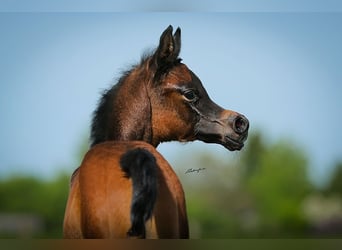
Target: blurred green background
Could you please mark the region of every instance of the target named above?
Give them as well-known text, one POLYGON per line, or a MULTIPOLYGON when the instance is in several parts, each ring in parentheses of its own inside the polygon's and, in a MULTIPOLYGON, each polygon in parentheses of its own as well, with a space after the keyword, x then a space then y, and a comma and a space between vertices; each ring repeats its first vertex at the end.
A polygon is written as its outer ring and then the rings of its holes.
MULTIPOLYGON (((337 237, 342 236, 342 162, 336 162, 333 173, 325 184, 318 187, 313 184, 308 176, 308 155, 293 142, 285 139, 280 139, 271 144, 266 141, 262 133, 255 131, 250 134, 246 148, 233 157, 218 155, 201 151, 188 154, 186 150, 178 159, 182 159, 174 167, 184 187, 186 196, 191 238, 260 238, 337 237), (190 168, 196 169, 205 168, 197 172, 185 173, 190 168)), ((53 178, 42 179, 35 177, 15 175, 0 180, 0 238, 29 238, 33 237, 44 238, 62 238, 62 225, 71 172, 62 172, 53 178)), ((86 139, 79 149, 79 162, 87 147, 86 139)))

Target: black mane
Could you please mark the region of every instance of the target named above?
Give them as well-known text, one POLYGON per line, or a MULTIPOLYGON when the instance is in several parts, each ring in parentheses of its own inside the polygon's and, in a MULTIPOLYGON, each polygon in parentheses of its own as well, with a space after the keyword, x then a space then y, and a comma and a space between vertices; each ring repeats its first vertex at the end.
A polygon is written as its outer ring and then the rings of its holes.
MULTIPOLYGON (((92 118, 90 139, 91 147, 97 144, 111 139, 107 131, 112 130, 113 134, 119 133, 118 127, 110 125, 110 119, 115 119, 111 122, 115 123, 119 122, 115 120, 116 117, 111 115, 116 113, 116 108, 113 104, 116 98, 118 91, 132 71, 140 65, 135 65, 128 70, 123 72, 121 77, 119 78, 118 82, 108 89, 104 90, 99 101, 96 109, 94 110, 92 118)), ((147 56, 143 56, 140 64, 146 61, 147 56)))
POLYGON ((97 108, 93 113, 92 121, 91 126, 91 132, 90 139, 91 147, 95 145, 104 141, 106 141, 108 136, 106 132, 107 130, 109 114, 113 113, 114 112, 114 108, 111 104, 113 99, 115 98, 117 91, 117 90, 120 86, 122 82, 119 82, 119 83, 115 85, 110 89, 103 92, 99 102, 97 108))

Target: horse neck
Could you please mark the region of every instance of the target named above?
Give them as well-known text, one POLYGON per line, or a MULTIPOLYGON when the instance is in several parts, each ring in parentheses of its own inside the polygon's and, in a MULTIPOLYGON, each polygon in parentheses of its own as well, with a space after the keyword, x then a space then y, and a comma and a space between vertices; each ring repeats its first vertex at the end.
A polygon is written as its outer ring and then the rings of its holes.
POLYGON ((144 141, 156 147, 159 143, 155 142, 153 139, 151 120, 152 113, 150 100, 147 87, 148 83, 148 76, 142 72, 142 69, 135 69, 120 80, 117 86, 115 86, 104 95, 96 112, 95 110, 92 127, 92 145, 109 140, 120 141, 133 141, 135 140, 144 141))

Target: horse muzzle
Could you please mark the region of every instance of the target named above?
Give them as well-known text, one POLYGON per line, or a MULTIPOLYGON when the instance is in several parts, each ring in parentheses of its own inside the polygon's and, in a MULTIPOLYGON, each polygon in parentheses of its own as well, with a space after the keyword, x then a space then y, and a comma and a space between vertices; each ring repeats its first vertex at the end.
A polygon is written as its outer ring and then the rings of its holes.
POLYGON ((217 113, 219 117, 211 116, 202 116, 199 121, 196 127, 196 138, 207 143, 215 143, 223 145, 226 148, 231 151, 240 150, 242 149, 247 138, 248 137, 249 123, 248 119, 244 116, 236 112, 228 110, 224 110, 217 113))

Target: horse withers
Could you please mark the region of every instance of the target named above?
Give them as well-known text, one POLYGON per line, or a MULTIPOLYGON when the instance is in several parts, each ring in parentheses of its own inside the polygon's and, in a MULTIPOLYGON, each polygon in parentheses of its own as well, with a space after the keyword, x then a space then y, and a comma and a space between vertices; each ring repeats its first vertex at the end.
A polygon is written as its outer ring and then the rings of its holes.
POLYGON ((232 151, 241 149, 247 137, 249 126, 248 120, 239 113, 221 108, 210 99, 200 80, 179 58, 181 46, 181 31, 179 27, 173 35, 173 29, 170 25, 161 35, 159 45, 152 54, 144 56, 139 64, 127 71, 112 88, 104 93, 93 116, 91 131, 91 148, 86 154, 80 166, 72 175, 64 222, 64 238, 189 238, 189 231, 184 194, 181 183, 170 165, 155 148, 162 142, 175 140, 183 142, 199 140, 209 143, 217 143, 232 151))

